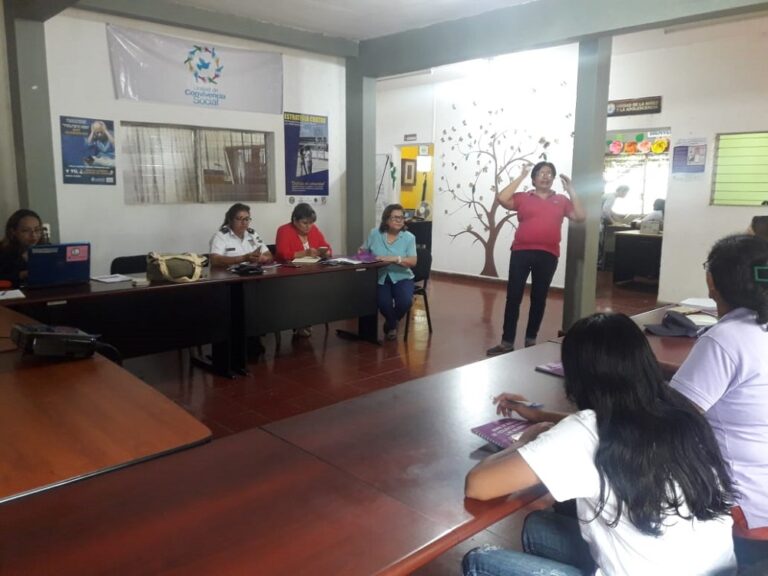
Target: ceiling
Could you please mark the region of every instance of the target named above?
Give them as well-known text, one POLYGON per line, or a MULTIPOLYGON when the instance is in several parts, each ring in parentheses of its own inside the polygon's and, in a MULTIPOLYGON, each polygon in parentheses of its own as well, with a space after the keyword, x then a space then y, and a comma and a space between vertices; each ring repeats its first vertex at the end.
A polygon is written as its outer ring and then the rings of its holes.
POLYGON ((302 30, 350 40, 363 40, 428 26, 436 23, 459 19, 507 7, 533 2, 538 0, 172 0, 173 3, 302 30))

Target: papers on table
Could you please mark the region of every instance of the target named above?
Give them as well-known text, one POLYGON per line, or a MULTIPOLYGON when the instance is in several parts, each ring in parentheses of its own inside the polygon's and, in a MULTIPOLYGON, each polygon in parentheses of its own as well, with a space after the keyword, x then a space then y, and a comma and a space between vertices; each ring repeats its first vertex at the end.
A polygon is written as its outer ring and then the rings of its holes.
POLYGON ((134 280, 133 278, 122 274, 110 274, 106 275, 95 276, 91 277, 92 280, 105 283, 115 283, 134 280))
POLYGON ((687 298, 679 303, 682 306, 688 306, 693 308, 697 308, 707 310, 716 310, 716 304, 714 300, 709 298, 687 298))
POLYGON ((292 263, 297 265, 308 264, 314 264, 320 261, 320 257, 304 256, 305 257, 295 258, 292 261, 292 263))
POLYGON ((25 298, 24 293, 20 290, 14 289, 12 290, 4 290, 0 291, 0 300, 7 300, 14 299, 25 298))
POLYGON ((333 258, 326 261, 327 263, 332 265, 335 264, 339 264, 358 265, 363 263, 364 261, 345 257, 339 257, 337 258, 333 258))

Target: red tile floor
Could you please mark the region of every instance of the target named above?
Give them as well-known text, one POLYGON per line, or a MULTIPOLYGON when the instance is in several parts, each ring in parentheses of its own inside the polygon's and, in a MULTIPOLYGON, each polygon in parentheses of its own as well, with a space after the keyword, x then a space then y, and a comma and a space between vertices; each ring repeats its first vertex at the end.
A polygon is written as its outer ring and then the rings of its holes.
MULTIPOLYGON (((274 335, 263 337, 265 354, 251 356, 248 376, 232 380, 211 375, 190 366, 188 352, 158 354, 125 361, 126 368, 173 400, 207 425, 218 438, 416 378, 485 359, 485 350, 497 343, 500 338, 505 301, 505 283, 435 273, 429 283, 429 301, 434 333, 429 335, 422 298, 416 297, 408 342, 404 342, 401 333, 398 340, 377 345, 338 339, 334 329, 345 326, 354 329, 354 323, 333 323, 328 331, 322 326, 315 326, 309 339, 292 339, 290 332, 283 333, 281 348, 276 351, 274 335)), ((525 515, 522 511, 458 546, 418 572, 422 575, 458 573, 461 556, 471 547, 487 542, 514 547, 518 545, 520 524, 525 515)), ((647 285, 613 286, 609 271, 598 274, 597 310, 634 314, 656 307, 656 287, 647 285)), ((552 289, 538 341, 557 336, 562 316, 562 292, 552 289)), ((518 333, 522 333, 528 310, 527 295, 523 302, 518 333)), ((549 505, 543 499, 536 506, 549 505)))

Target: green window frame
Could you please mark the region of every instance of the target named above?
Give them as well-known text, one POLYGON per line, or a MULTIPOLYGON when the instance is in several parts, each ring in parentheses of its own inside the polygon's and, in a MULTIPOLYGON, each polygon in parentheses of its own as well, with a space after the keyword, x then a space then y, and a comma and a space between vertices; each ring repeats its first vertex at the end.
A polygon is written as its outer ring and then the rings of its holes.
POLYGON ((750 206, 759 206, 768 202, 768 132, 746 132, 742 133, 719 133, 716 138, 712 188, 711 205, 750 206))

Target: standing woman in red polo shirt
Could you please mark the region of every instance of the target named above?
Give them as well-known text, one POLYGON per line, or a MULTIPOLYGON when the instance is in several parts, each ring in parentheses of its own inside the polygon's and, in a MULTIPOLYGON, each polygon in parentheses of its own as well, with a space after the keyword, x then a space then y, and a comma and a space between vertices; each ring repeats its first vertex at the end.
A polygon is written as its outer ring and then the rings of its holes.
POLYGON ((525 336, 525 347, 534 345, 543 318, 548 291, 556 269, 560 252, 561 227, 564 217, 576 222, 584 222, 586 215, 568 176, 560 174, 563 187, 570 197, 556 193, 552 188, 557 173, 554 165, 549 162, 539 162, 531 169, 527 165, 518 177, 499 193, 498 200, 503 207, 517 212, 518 224, 511 250, 503 335, 500 344, 486 350, 489 357, 513 351, 520 306, 528 276, 531 275, 530 311, 525 336), (515 192, 530 172, 534 189, 521 193, 515 192))

